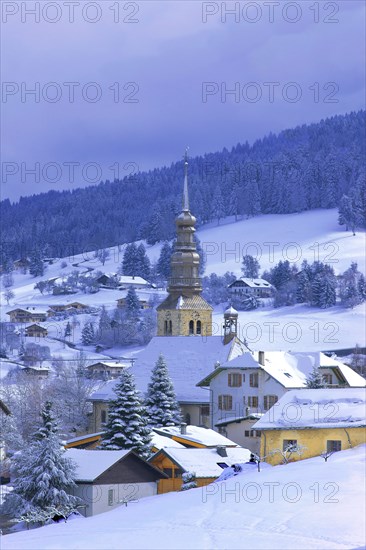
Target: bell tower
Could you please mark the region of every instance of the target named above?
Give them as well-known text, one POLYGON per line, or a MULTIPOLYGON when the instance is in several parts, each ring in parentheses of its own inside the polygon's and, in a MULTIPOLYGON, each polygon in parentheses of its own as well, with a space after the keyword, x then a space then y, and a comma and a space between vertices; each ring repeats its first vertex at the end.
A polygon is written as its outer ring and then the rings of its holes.
POLYGON ((190 212, 188 190, 188 157, 186 149, 184 160, 184 179, 182 209, 176 220, 176 228, 177 238, 171 260, 171 276, 168 283, 168 289, 169 296, 157 307, 158 321, 158 336, 169 336, 212 335, 212 307, 201 297, 202 283, 199 274, 200 259, 194 238, 196 219, 190 212))

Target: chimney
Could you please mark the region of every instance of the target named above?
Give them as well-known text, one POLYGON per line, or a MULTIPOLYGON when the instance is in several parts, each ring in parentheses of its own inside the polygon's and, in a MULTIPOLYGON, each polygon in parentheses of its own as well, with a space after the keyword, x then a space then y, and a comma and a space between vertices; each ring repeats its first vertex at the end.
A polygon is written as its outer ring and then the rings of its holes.
POLYGON ((218 454, 222 457, 226 457, 228 456, 227 454, 226 447, 224 446, 217 446, 217 450, 216 448, 218 454))
POLYGON ((258 354, 258 360, 259 364, 264 366, 265 364, 265 355, 264 351, 259 351, 258 354))
POLYGON ((180 433, 183 435, 187 434, 187 424, 185 423, 181 423, 180 426, 180 433))

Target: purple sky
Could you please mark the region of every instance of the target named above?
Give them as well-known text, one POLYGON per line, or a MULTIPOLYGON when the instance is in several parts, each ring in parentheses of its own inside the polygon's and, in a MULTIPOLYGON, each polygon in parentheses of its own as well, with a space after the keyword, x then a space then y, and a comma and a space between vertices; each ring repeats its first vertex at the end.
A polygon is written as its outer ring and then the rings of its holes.
MULTIPOLYGON (((2 198, 16 199, 21 196, 53 189, 72 188, 89 184, 97 171, 87 163, 98 163, 100 179, 113 179, 114 173, 109 167, 118 164, 121 177, 137 166, 142 170, 170 163, 181 158, 187 143, 193 156, 222 149, 247 140, 251 143, 265 134, 365 107, 365 2, 351 0, 331 2, 266 2, 237 2, 240 12, 235 17, 220 11, 222 2, 172 1, 119 2, 120 22, 114 23, 116 1, 75 2, 73 23, 69 23, 69 9, 62 0, 57 13, 53 2, 40 2, 41 6, 49 5, 45 13, 40 13, 40 23, 21 9, 24 2, 2 2, 3 13, 2 60, 3 85, 2 108, 2 198), (103 94, 99 101, 92 103, 82 97, 81 88, 95 81, 103 94), (37 81, 40 87, 40 102, 35 102, 34 96, 22 96, 21 88, 34 88, 37 81), (69 90, 64 82, 77 82, 74 104, 69 102, 69 90), (203 82, 217 83, 210 88, 215 92, 202 101, 203 82), (240 96, 228 95, 221 98, 220 88, 234 89, 235 83, 240 96), (135 103, 122 102, 122 98, 133 91, 138 84, 135 103), (111 85, 120 82, 120 101, 115 103, 111 85), (285 100, 282 94, 287 91, 290 98, 301 90, 302 96, 296 103, 285 100), (34 167, 39 162, 39 182, 25 171, 34 167), (71 181, 66 163, 75 162, 75 182, 71 181), (44 101, 42 91, 51 99, 57 90, 62 95, 58 102, 44 101), (273 101, 269 101, 269 82, 276 82, 273 101), (94 18, 98 8, 100 20, 94 23, 84 20, 94 18), (257 102, 251 102, 255 92, 263 95, 257 102), (315 102, 316 88, 313 83, 319 83, 319 96, 315 102), (136 23, 123 22, 123 18, 136 19, 136 23), (215 12, 202 21, 204 12, 215 12), (274 21, 270 23, 270 9, 274 14, 274 21), (56 16, 60 17, 59 22, 49 23, 56 16), (136 82, 123 91, 127 82, 136 82), (17 8, 18 12, 12 15, 7 13, 17 8), (319 14, 314 13, 314 7, 319 6, 319 14), (58 87, 46 86, 53 81, 58 87)), ((90 87, 85 90, 92 97, 96 88, 90 87)), ((236 2, 225 2, 227 9, 233 8, 236 2)), ((37 3, 32 1, 25 4, 31 9, 37 3)))

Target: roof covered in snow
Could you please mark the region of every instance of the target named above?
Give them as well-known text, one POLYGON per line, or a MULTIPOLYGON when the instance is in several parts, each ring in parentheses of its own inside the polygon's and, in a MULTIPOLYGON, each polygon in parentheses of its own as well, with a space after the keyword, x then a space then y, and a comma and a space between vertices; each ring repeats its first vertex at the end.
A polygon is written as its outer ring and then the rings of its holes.
MULTIPOLYGON (((174 448, 165 448, 157 452, 166 454, 174 463, 186 472, 194 472, 197 477, 217 477, 221 475, 223 468, 219 466, 219 463, 229 466, 235 463, 244 463, 248 461, 251 454, 249 450, 241 447, 230 447, 226 449, 227 456, 221 456, 216 449, 207 448, 201 449, 194 449, 184 448, 180 449, 174 448)), ((150 459, 151 462, 157 453, 150 459)))
POLYGON ((259 362, 260 352, 247 352, 240 356, 221 365, 199 382, 199 386, 208 386, 211 380, 224 370, 235 369, 245 370, 248 369, 262 369, 284 387, 288 389, 295 388, 301 388, 306 386, 306 380, 312 371, 314 367, 333 369, 338 375, 340 384, 345 383, 351 387, 366 387, 366 380, 354 371, 348 366, 320 352, 282 352, 273 351, 265 352, 263 364, 259 362))
POLYGON ((159 434, 166 434, 170 437, 175 437, 189 442, 201 444, 207 447, 226 446, 230 446, 234 447, 238 445, 234 442, 215 431, 207 428, 188 425, 186 428, 186 433, 182 434, 179 426, 172 426, 153 429, 159 434))
POLYGON ((76 481, 93 481, 116 463, 130 453, 130 450, 111 451, 109 450, 92 450, 68 449, 65 456, 73 460, 76 464, 76 481))
MULTIPOLYGON (((224 346, 221 336, 187 336, 165 337, 153 337, 146 348, 136 355, 136 360, 131 370, 134 375, 137 387, 140 391, 145 392, 151 377, 151 371, 161 353, 165 358, 170 376, 172 380, 179 403, 209 403, 209 392, 196 386, 197 382, 209 373, 213 368, 216 362, 224 363, 244 352, 247 348, 236 338, 224 346)), ((96 392, 91 395, 91 401, 108 401, 114 398, 113 388, 118 381, 108 381, 96 392)))
POLYGON ((177 448, 184 448, 184 446, 180 443, 170 438, 155 432, 154 429, 151 433, 152 437, 151 442, 152 442, 152 446, 157 449, 161 449, 166 447, 177 448))
POLYGON ((337 388, 327 389, 308 389, 292 390, 284 394, 276 404, 268 411, 262 417, 252 428, 260 430, 287 429, 306 429, 362 427, 366 425, 366 394, 363 388, 337 388))
POLYGON ((263 279, 259 278, 247 278, 243 277, 238 279, 229 285, 229 288, 236 285, 239 282, 243 282, 245 286, 247 286, 253 288, 272 288, 272 284, 267 281, 263 279))

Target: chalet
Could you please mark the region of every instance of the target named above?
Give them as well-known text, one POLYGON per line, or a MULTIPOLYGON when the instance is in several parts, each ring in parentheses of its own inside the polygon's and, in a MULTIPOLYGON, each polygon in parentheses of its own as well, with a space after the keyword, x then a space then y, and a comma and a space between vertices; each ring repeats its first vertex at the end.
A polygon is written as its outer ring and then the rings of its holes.
MULTIPOLYGON (((181 409, 184 421, 189 425, 209 427, 210 417, 210 393, 196 386, 196 383, 211 371, 217 361, 224 363, 242 354, 247 348, 234 336, 229 342, 220 336, 191 337, 183 336, 159 336, 152 339, 144 350, 138 353, 131 369, 136 381, 137 388, 144 394, 151 377, 151 372, 162 350, 164 355, 181 409)), ((112 380, 107 382, 89 397, 93 407, 93 412, 90 418, 89 432, 95 432, 101 431, 102 425, 106 421, 109 401, 115 398, 114 386, 117 382, 112 380)))
POLYGON ((248 461, 250 457, 250 450, 239 447, 223 447, 219 446, 216 448, 170 448, 172 447, 163 448, 156 453, 149 459, 149 463, 160 469, 168 477, 159 481, 158 494, 174 491, 179 491, 182 486, 182 474, 188 472, 195 473, 197 486, 200 487, 205 486, 213 482, 221 475, 223 470, 235 463, 244 463, 248 461))
POLYGON ((67 457, 76 463, 76 487, 73 491, 74 495, 80 497, 85 504, 80 509, 81 513, 87 517, 109 511, 125 503, 137 501, 145 497, 156 495, 158 491, 158 483, 168 476, 130 450, 113 451, 107 450, 90 450, 70 449, 65 452, 67 457))
POLYGON ((124 362, 114 361, 109 361, 97 362, 90 365, 87 368, 88 375, 89 377, 103 380, 114 379, 119 377, 123 369, 131 365, 131 361, 127 358, 124 362))
MULTIPOLYGON (((250 447, 245 431, 252 431, 248 427, 249 422, 241 423, 243 430, 232 430, 234 424, 227 424, 227 421, 240 421, 253 414, 264 413, 274 406, 283 395, 290 390, 297 388, 305 388, 307 379, 314 367, 318 367, 328 387, 350 388, 366 386, 366 380, 350 368, 333 358, 319 352, 308 353, 290 352, 247 352, 242 355, 221 365, 217 364, 215 369, 198 383, 199 387, 209 387, 212 401, 211 422, 211 427, 226 427, 228 436, 241 445, 245 444, 250 447)), ((250 438, 258 436, 249 433, 250 438)))
POLYGON ((10 316, 10 322, 16 323, 37 322, 42 322, 46 321, 47 317, 47 313, 45 311, 37 309, 36 307, 29 307, 25 308, 17 308, 6 313, 10 316))
MULTIPOLYGON (((149 309, 151 307, 148 301, 139 299, 139 301, 140 309, 145 310, 145 309, 149 309)), ((124 309, 126 308, 126 298, 119 298, 117 301, 117 308, 124 309)))
POLYGON ((100 276, 96 281, 100 285, 104 286, 108 288, 112 288, 127 289, 132 286, 136 289, 143 289, 154 288, 154 286, 146 280, 141 277, 137 276, 129 276, 121 275, 114 273, 107 273, 100 276))
POLYGON ((348 449, 366 442, 366 401, 365 390, 360 388, 328 388, 326 389, 310 389, 292 390, 286 393, 273 408, 266 412, 262 417, 253 427, 261 432, 261 455, 265 461, 273 465, 283 463, 286 452, 286 461, 293 461, 323 455, 325 459, 331 454, 338 451, 348 449))
POLYGON ((74 301, 76 302, 72 302, 68 304, 67 305, 67 309, 70 308, 71 308, 81 311, 79 310, 83 310, 88 309, 89 306, 84 304, 80 302, 74 301))
POLYGON ((40 325, 36 324, 33 324, 25 328, 25 336, 28 337, 45 338, 48 334, 48 330, 40 325))
POLYGON ((47 377, 49 374, 50 369, 48 367, 44 366, 32 366, 26 365, 28 366, 22 366, 21 369, 22 372, 30 376, 37 376, 41 378, 47 377))
POLYGON ((15 269, 26 269, 28 268, 30 264, 30 260, 26 258, 20 258, 22 259, 15 260, 13 265, 15 269))
POLYGON ((254 296, 260 298, 267 298, 272 297, 275 289, 268 281, 260 278, 247 278, 243 277, 236 280, 228 286, 229 291, 233 297, 245 297, 254 296))

